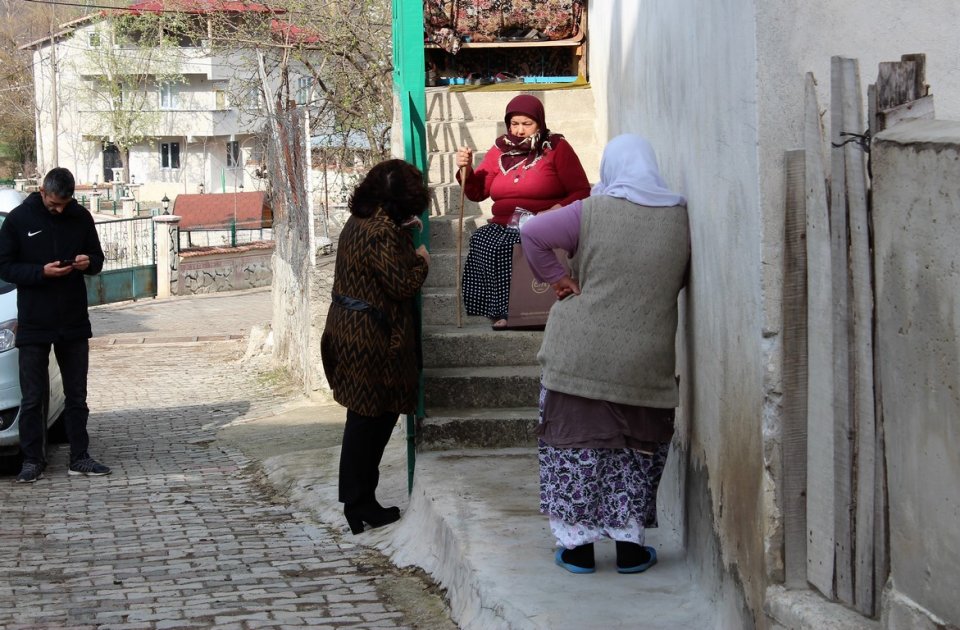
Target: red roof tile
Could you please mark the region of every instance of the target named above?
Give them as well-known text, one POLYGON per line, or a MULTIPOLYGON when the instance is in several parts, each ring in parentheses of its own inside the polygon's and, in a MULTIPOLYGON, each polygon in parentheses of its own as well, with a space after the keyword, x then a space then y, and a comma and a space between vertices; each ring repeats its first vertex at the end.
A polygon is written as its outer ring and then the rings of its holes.
POLYGON ((273 33, 288 42, 299 44, 315 44, 321 41, 320 36, 312 31, 292 24, 274 19, 271 22, 271 29, 273 33))
POLYGON ((180 194, 176 197, 171 213, 181 217, 180 228, 185 230, 196 229, 227 229, 235 218, 238 229, 254 229, 272 227, 272 209, 268 206, 263 192, 180 194))

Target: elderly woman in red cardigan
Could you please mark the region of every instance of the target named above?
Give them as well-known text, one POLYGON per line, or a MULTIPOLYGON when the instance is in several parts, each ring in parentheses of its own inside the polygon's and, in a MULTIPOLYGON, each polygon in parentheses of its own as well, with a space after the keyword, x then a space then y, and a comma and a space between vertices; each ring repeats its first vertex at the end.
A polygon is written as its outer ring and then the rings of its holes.
POLYGON ((492 219, 472 234, 462 280, 464 306, 468 315, 484 316, 490 319, 495 330, 505 328, 507 324, 513 245, 520 241, 519 231, 507 227, 516 210, 521 209, 535 214, 545 210, 561 207, 590 196, 590 184, 578 157, 563 135, 552 133, 546 126, 543 104, 533 95, 518 95, 507 104, 504 120, 508 131, 498 138, 477 168, 473 169, 473 150, 463 147, 457 152, 457 166, 465 171, 465 178, 458 177, 466 197, 474 201, 481 201, 489 197, 493 200, 492 219))

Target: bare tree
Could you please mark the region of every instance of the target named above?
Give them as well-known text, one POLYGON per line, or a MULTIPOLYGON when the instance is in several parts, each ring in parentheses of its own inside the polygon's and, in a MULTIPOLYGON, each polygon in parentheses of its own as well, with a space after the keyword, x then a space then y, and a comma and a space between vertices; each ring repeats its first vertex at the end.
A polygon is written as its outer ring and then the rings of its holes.
POLYGON ((41 4, 30 4, 15 0, 0 0, 0 69, 0 127, 0 144, 5 145, 8 158, 17 171, 31 173, 35 168, 36 155, 35 124, 36 107, 33 77, 33 50, 20 50, 21 46, 56 33, 62 21, 77 17, 79 13, 78 9, 41 4))
POLYGON ((124 167, 129 163, 129 149, 155 134, 163 115, 156 103, 158 91, 161 99, 176 84, 185 82, 180 47, 184 39, 192 37, 195 30, 190 13, 134 12, 119 10, 108 13, 91 26, 93 30, 84 55, 78 57, 76 63, 84 65, 82 75, 86 77, 75 96, 83 105, 99 114, 100 134, 105 142, 113 143, 119 150, 124 167))
POLYGON ((265 172, 261 163, 251 174, 267 177, 275 214, 295 232, 304 229, 310 197, 309 174, 314 165, 323 169, 323 203, 326 215, 328 173, 342 191, 357 174, 389 155, 390 124, 392 120, 391 9, 390 0, 278 0, 268 6, 257 4, 232 5, 205 12, 204 38, 212 52, 229 51, 217 60, 230 66, 230 105, 238 109, 240 122, 251 132, 261 134, 269 167, 265 172), (302 129, 305 117, 309 122, 309 130, 302 129))
POLYGON ((214 46, 244 47, 253 53, 252 57, 234 56, 233 100, 247 116, 263 118, 264 100, 271 100, 268 108, 276 114, 297 107, 307 107, 311 113, 311 132, 328 152, 331 162, 348 165, 374 163, 388 156, 392 114, 391 59, 391 9, 389 0, 330 0, 318 3, 305 0, 279 0, 266 11, 248 11, 243 15, 222 12, 210 16, 209 33, 214 46), (253 92, 259 93, 260 101, 249 98, 253 92), (262 62, 263 74, 258 71, 262 62))

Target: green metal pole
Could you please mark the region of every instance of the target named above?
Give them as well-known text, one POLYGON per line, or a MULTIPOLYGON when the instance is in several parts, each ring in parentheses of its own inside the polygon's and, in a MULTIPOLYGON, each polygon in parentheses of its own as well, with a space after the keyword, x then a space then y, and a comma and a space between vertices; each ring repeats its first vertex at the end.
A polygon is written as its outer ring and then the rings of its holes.
MULTIPOLYGON (((426 105, 425 88, 426 80, 423 41, 423 0, 393 0, 392 6, 393 18, 393 85, 396 102, 401 107, 401 115, 404 159, 420 169, 426 180, 427 164, 425 118, 426 105)), ((406 415, 408 492, 412 491, 416 453, 415 447, 416 431, 416 418, 424 416, 424 381, 422 371, 419 378, 419 393, 416 415, 406 415)), ((423 232, 414 236, 417 245, 424 244, 429 248, 429 217, 428 208, 424 208, 421 217, 424 227, 423 232)), ((422 298, 417 296, 417 309, 422 315, 422 298)))

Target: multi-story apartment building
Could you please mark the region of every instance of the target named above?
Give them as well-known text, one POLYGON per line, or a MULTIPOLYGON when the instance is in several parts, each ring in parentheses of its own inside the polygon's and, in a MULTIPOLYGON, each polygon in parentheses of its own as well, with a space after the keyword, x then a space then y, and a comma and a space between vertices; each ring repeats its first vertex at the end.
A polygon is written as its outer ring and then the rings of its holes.
MULTIPOLYGON (((177 15, 177 21, 159 19, 168 13, 158 1, 138 3, 121 12, 93 14, 63 25, 58 33, 24 46, 34 50, 37 156, 39 174, 57 165, 72 169, 81 185, 119 180, 135 184, 140 199, 174 198, 178 193, 212 192, 263 189, 265 160, 262 138, 265 125, 264 93, 270 93, 279 85, 280 77, 271 70, 269 57, 263 65, 251 47, 212 36, 216 25, 255 16, 263 22, 266 7, 235 3, 216 6, 211 2, 177 15)), ((302 104, 310 101, 313 81, 306 72, 299 76, 293 71, 287 79, 291 98, 302 104)), ((267 31, 280 29, 272 14, 266 17, 267 31)))

